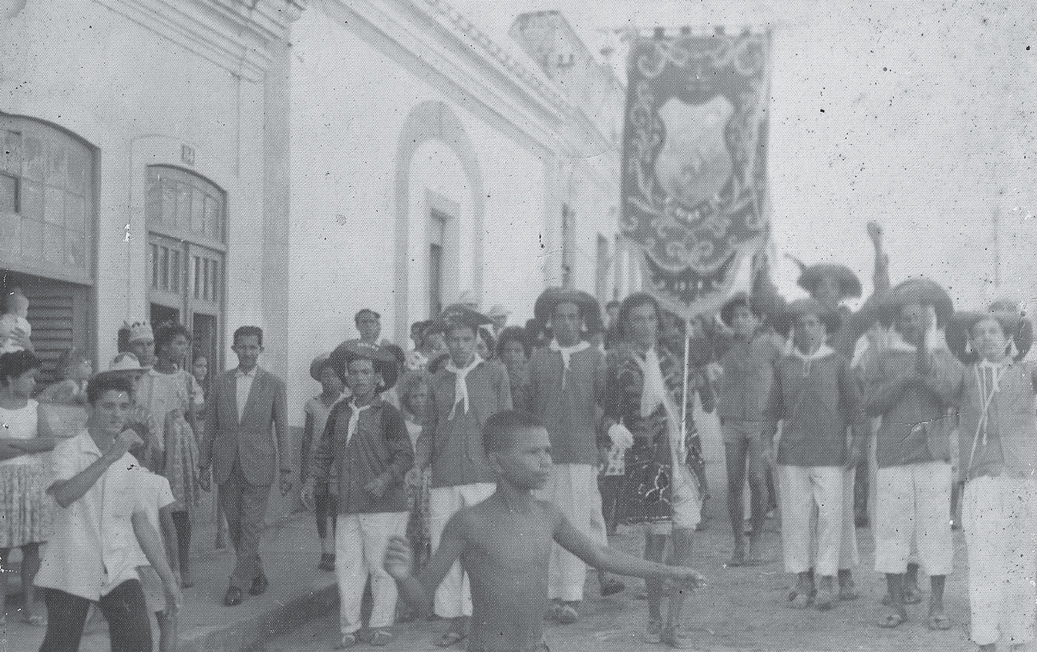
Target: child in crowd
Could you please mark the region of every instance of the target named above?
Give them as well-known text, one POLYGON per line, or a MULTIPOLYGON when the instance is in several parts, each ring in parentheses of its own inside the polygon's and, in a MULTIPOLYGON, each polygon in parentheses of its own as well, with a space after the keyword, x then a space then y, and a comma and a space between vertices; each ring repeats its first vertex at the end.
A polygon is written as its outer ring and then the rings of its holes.
POLYGON ((733 339, 719 361, 723 370, 717 407, 725 450, 728 484, 727 503, 734 539, 734 549, 728 566, 760 563, 761 559, 761 538, 767 509, 766 464, 764 452, 768 437, 774 430, 774 424, 769 422, 764 414, 774 380, 774 366, 782 355, 782 342, 772 332, 761 330, 760 312, 747 295, 740 293, 731 298, 721 309, 720 316, 724 324, 733 331, 733 339), (745 552, 743 489, 747 475, 750 491, 752 533, 750 537, 748 557, 745 552))
MULTIPOLYGON (((427 468, 423 473, 412 467, 406 474, 408 499, 410 503, 410 516, 407 528, 407 535, 415 551, 415 562, 417 571, 423 567, 431 553, 430 546, 429 511, 430 474, 427 468)), ((420 370, 405 372, 397 388, 402 411, 412 446, 416 446, 429 401, 429 384, 431 376, 427 371, 420 370)))
POLYGON ((0 316, 0 354, 25 350, 32 352, 33 348, 30 342, 31 326, 27 319, 29 302, 20 288, 13 288, 6 297, 4 314, 0 316))
MULTIPOLYGON (((134 484, 137 503, 165 544, 166 557, 174 574, 179 575, 177 533, 173 517, 177 505, 168 480, 141 467, 134 484)), ((136 568, 148 607, 156 616, 160 635, 159 652, 176 652, 178 619, 176 610, 167 609, 167 595, 161 579, 142 551, 138 551, 139 555, 136 568)))
POLYGON ((779 471, 783 551, 786 571, 797 575, 796 585, 787 597, 794 608, 805 609, 812 600, 820 611, 831 609, 836 599, 833 584, 839 570, 843 520, 844 469, 855 468, 862 451, 867 431, 858 381, 845 357, 825 344, 827 332, 839 329, 839 314, 812 298, 797 300, 787 307, 794 324, 793 350, 777 364, 774 385, 766 414, 770 422, 782 421, 782 434, 776 458, 779 471), (817 504, 816 537, 812 536, 811 510, 817 504), (820 576, 816 597, 812 571, 814 567, 820 576), (811 566, 812 541, 815 537, 817 553, 811 566), (848 446, 846 432, 852 426, 852 442, 848 446))
MULTIPOLYGON (((316 357, 310 365, 310 376, 322 385, 322 392, 308 399, 304 407, 305 420, 301 446, 301 482, 305 485, 311 471, 312 461, 316 448, 313 444, 315 438, 319 442, 332 409, 344 396, 344 383, 328 360, 328 354, 323 354, 316 357)), ((337 490, 329 491, 328 483, 317 486, 313 497, 317 531, 321 544, 321 558, 317 568, 330 572, 335 570, 335 535, 337 507, 337 490), (330 522, 332 537, 328 538, 328 528, 330 522)))
MULTIPOLYGON (((38 403, 30 398, 42 362, 32 353, 25 350, 0 354, 0 423, 4 429, 0 441, 0 566, 5 566, 12 548, 20 548, 23 556, 21 568, 22 620, 38 626, 45 622, 43 616, 36 612, 33 579, 40 566, 40 544, 49 538, 52 521, 52 501, 45 495, 50 476, 47 452, 55 447, 55 438, 38 435, 38 403)), ((0 622, 6 622, 7 568, 0 570, 0 600, 4 600, 0 614, 0 622)))
POLYGON ((970 334, 971 346, 981 358, 964 371, 960 392, 960 474, 966 482, 962 503, 962 518, 969 561, 969 599, 971 611, 970 637, 985 651, 992 651, 999 640, 1010 644, 1012 650, 1022 650, 1034 639, 1037 568, 1037 429, 1034 416, 1037 411, 1037 369, 1030 363, 1012 361, 1012 335, 1020 329, 1021 318, 1018 314, 988 313, 956 316, 970 334))
POLYGON ((304 502, 312 504, 316 484, 328 484, 333 463, 337 472, 339 514, 336 529, 336 568, 340 600, 340 649, 357 645, 361 639, 361 602, 367 580, 370 576, 373 605, 369 623, 370 635, 363 637, 375 646, 385 646, 394 639, 390 629, 394 623, 398 588, 381 565, 389 537, 405 535, 409 507, 404 489, 404 476, 414 463, 412 446, 404 421, 398 410, 383 400, 380 394, 392 388, 396 380, 396 364, 393 355, 380 346, 359 340, 343 342, 329 357, 330 363, 352 392, 352 399, 340 402, 333 408, 314 457, 312 470, 303 490, 304 502))
POLYGON ((549 561, 553 544, 557 543, 589 565, 616 573, 677 582, 673 590, 684 592, 703 585, 705 579, 694 569, 648 562, 591 541, 572 526, 562 513, 550 503, 536 499, 533 492, 546 486, 551 470, 551 445, 547 430, 529 413, 508 409, 487 419, 483 431, 483 446, 497 480, 497 490, 486 500, 458 511, 447 523, 440 544, 426 568, 417 576, 412 575, 412 550, 404 537, 392 538, 384 562, 385 568, 396 580, 406 600, 426 614, 431 608, 433 591, 458 559, 471 579, 473 611, 467 650, 471 652, 545 651, 543 616, 548 600, 549 561))
POLYGON ((528 381, 528 359, 530 351, 528 351, 524 329, 516 326, 507 327, 501 331, 497 345, 497 357, 504 365, 507 370, 511 388, 513 405, 517 408, 528 409, 528 399, 525 393, 526 385, 528 381))
POLYGON ((86 401, 86 385, 92 374, 93 369, 91 359, 86 353, 75 348, 69 348, 62 352, 58 359, 57 368, 60 380, 44 389, 36 398, 40 403, 54 403, 84 405, 86 401))

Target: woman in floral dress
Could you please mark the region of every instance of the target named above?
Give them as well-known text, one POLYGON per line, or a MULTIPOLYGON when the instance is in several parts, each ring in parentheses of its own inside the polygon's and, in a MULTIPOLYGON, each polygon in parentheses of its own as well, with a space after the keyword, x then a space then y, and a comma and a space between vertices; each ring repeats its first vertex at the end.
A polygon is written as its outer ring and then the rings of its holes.
POLYGON ((140 381, 137 400, 140 405, 146 406, 157 422, 164 451, 161 472, 169 481, 177 506, 172 515, 178 538, 178 559, 183 588, 193 587, 189 563, 192 515, 201 503, 201 490, 197 476, 198 443, 196 437, 195 415, 204 402, 203 391, 191 373, 183 369, 187 353, 190 349, 191 336, 185 327, 177 323, 159 325, 155 333, 156 360, 154 365, 140 381))

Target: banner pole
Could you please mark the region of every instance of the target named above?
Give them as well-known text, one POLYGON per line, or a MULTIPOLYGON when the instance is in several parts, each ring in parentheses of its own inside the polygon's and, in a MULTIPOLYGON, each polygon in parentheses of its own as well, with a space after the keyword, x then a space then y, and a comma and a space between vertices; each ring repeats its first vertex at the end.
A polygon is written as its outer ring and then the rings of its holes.
POLYGON ((690 360, 690 348, 692 323, 690 319, 685 319, 684 357, 683 362, 683 389, 682 393, 680 442, 679 447, 683 458, 687 429, 687 422, 688 416, 687 412, 688 396, 689 392, 688 383, 690 360))

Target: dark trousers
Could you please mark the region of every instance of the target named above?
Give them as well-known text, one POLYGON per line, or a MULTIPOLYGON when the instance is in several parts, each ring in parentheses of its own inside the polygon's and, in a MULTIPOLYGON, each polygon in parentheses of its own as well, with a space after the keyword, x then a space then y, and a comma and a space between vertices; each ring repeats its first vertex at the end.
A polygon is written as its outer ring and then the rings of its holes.
MULTIPOLYGON (((100 598, 99 607, 108 622, 112 652, 152 652, 152 640, 149 616, 144 595, 138 580, 129 580, 120 584, 108 594, 100 598)), ((45 598, 48 614, 47 630, 39 652, 78 652, 88 611, 91 600, 54 589, 45 589, 45 598)))
POLYGON ((337 512, 338 512, 338 504, 337 497, 331 493, 326 489, 316 489, 314 496, 314 509, 316 521, 316 525, 319 538, 323 539, 327 537, 327 520, 331 520, 332 537, 335 533, 337 512))
POLYGON ((258 485, 250 484, 245 477, 239 461, 235 461, 233 468, 226 482, 218 486, 218 498, 227 520, 228 530, 236 556, 236 564, 230 579, 230 586, 245 589, 249 588, 250 583, 257 577, 264 574, 258 550, 260 538, 264 525, 270 485, 258 485))

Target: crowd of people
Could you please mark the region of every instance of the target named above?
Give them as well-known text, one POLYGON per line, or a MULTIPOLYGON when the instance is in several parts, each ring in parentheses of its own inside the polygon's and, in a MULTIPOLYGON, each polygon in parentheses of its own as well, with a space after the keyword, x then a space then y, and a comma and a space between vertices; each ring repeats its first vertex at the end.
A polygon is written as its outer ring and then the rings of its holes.
MULTIPOLYGON (((1022 359, 1032 343, 1032 325, 1015 303, 1003 300, 980 312, 956 312, 945 289, 919 276, 891 286, 879 226, 870 224, 875 256, 874 294, 854 313, 841 303, 863 293, 856 275, 839 265, 804 266, 799 283, 811 296, 786 302, 763 271, 750 292, 733 295, 718 312, 686 322, 665 311, 652 295, 639 292, 605 306, 605 319, 594 296, 574 289, 548 288, 536 301, 533 319, 516 328, 500 305, 483 314, 474 302, 455 303, 431 320, 413 323, 408 350, 381 339, 381 316, 366 307, 354 316, 358 336, 313 359, 308 371, 321 390, 306 402, 297 478, 303 503, 313 510, 321 549, 318 568, 336 574, 340 598, 339 647, 389 644, 398 615, 436 615, 448 624, 435 643, 444 648, 466 641, 468 651, 545 650, 544 621, 577 622, 590 566, 602 596, 626 590, 618 575, 645 577, 648 610, 644 640, 681 649, 685 602, 705 579, 688 566, 710 491, 694 416, 696 406, 719 417, 727 474, 727 507, 733 536, 727 568, 763 563, 762 533, 769 509, 777 505, 790 608, 827 610, 856 597, 857 525, 869 522, 875 537, 875 569, 888 580, 880 627, 897 628, 921 599, 919 569, 930 578, 926 623, 934 631, 954 626, 944 608, 944 581, 953 571, 952 523, 963 525, 969 560, 970 636, 983 650, 1033 641, 1037 598, 1037 368, 1022 359), (607 546, 617 528, 634 528, 644 536, 643 559, 607 546)), ((38 392, 35 380, 43 364, 33 351, 25 296, 13 291, 0 337, 0 484, 3 488, 0 563, 21 548, 21 618, 47 628, 41 651, 76 650, 92 603, 109 622, 113 650, 151 650, 150 612, 158 617, 161 650, 174 650, 181 589, 191 587, 191 535, 206 491, 217 491, 217 547, 229 541, 237 555, 223 603, 230 608, 268 588, 258 548, 272 486, 285 495, 296 489, 285 382, 258 364, 265 347, 262 328, 242 325, 232 335, 238 366, 207 380, 209 360, 191 349, 191 333, 180 324, 132 323, 120 336, 120 351, 104 372, 93 374, 90 356, 72 349, 60 357, 59 381, 38 392), (49 417, 48 406, 85 406, 86 422, 49 417), (46 617, 35 605, 34 586, 44 590, 46 617)))

